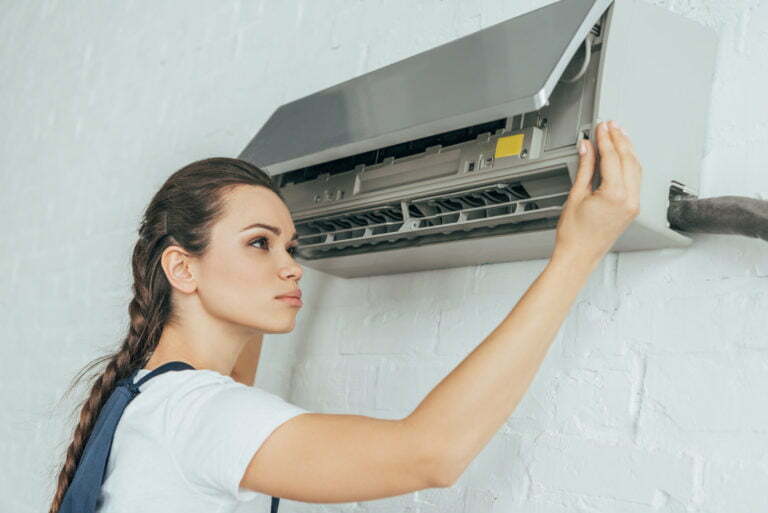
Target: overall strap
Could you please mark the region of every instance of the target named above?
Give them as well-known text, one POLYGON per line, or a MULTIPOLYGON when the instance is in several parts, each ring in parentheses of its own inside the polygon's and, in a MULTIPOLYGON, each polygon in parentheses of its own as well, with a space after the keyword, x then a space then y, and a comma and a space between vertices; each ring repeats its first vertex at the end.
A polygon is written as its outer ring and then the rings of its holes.
POLYGON ((164 372, 174 370, 195 369, 185 362, 175 361, 162 365, 134 384, 133 380, 138 372, 137 368, 128 377, 118 380, 109 397, 102 407, 79 460, 72 480, 65 493, 58 513, 94 513, 100 504, 101 489, 116 427, 126 407, 139 393, 139 386, 147 380, 164 372))
MULTIPOLYGON (((171 361, 159 366, 151 371, 137 382, 135 384, 136 387, 140 387, 143 383, 157 375, 161 374, 168 371, 177 370, 185 370, 190 369, 194 370, 194 366, 182 361, 171 361)), ((139 370, 135 370, 130 377, 130 384, 134 384, 132 382, 139 370)))

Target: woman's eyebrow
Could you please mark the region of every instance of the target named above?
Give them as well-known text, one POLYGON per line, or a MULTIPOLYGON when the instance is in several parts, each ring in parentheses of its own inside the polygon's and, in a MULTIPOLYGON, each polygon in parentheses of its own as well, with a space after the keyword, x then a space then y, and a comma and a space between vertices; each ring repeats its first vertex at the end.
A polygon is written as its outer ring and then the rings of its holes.
MULTIPOLYGON (((266 224, 260 223, 254 223, 247 226, 241 230, 241 232, 256 227, 265 228, 274 232, 279 236, 281 233, 281 228, 277 227, 266 224)), ((298 233, 294 232, 293 236, 291 238, 292 241, 298 239, 298 233)))

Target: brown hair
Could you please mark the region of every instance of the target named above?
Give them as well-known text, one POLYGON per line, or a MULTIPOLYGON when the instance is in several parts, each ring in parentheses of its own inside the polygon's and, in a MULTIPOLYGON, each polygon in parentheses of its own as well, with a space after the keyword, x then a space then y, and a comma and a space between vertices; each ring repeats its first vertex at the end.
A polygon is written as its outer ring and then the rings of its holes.
POLYGON ((130 319, 127 334, 118 350, 93 360, 80 371, 65 394, 67 395, 86 372, 106 361, 106 368, 90 380, 94 382, 88 396, 76 409, 80 410, 79 419, 58 477, 59 481, 48 513, 57 513, 75 471, 86 442, 102 407, 113 390, 115 383, 145 365, 155 348, 164 325, 173 319, 171 288, 160 263, 160 258, 165 248, 177 244, 197 257, 203 255, 209 244, 211 228, 224 212, 224 194, 236 185, 243 184, 267 187, 284 200, 278 188, 267 174, 256 166, 240 159, 216 157, 193 162, 173 173, 156 193, 146 208, 138 233, 139 237, 133 249, 132 263, 134 296, 128 307, 130 319))

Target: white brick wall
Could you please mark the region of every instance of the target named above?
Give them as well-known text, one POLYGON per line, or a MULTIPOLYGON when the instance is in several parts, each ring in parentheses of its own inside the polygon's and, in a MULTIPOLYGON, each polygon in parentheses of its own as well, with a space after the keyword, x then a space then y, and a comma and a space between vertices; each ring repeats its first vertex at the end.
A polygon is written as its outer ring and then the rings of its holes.
MULTIPOLYGON (((130 288, 130 253, 142 209, 166 176, 186 163, 215 155, 236 156, 277 105, 546 4, 543 0, 421 1, 101 2, 5 1, 0 16, 0 184, 0 214, 5 232, 0 241, 0 326, 0 384, 0 510, 21 513, 47 509, 60 454, 69 442, 72 407, 86 389, 56 403, 79 367, 119 342, 125 331, 130 288)), ((691 248, 607 255, 580 295, 521 405, 451 489, 433 489, 382 500, 334 505, 282 501, 281 511, 438 512, 768 512, 768 336, 768 251, 764 242, 742 237, 701 235, 691 248)), ((391 418, 406 415, 510 310, 546 262, 534 261, 345 281, 307 269, 303 282, 306 301, 294 333, 267 337, 257 384, 314 411, 363 414, 391 418)), ((768 2, 757 0, 655 0, 657 4, 715 28, 722 37, 707 141, 711 144, 702 165, 702 197, 731 194, 768 198, 768 103, 765 92, 768 81, 768 2)), ((242 511, 268 511, 266 496, 242 511)), ((685 129, 685 119, 659 119, 685 129)))

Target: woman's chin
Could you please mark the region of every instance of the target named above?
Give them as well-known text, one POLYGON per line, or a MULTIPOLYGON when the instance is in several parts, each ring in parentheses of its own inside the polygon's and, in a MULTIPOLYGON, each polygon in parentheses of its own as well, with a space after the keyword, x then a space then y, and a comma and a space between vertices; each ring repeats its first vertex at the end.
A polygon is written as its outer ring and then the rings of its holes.
POLYGON ((294 330, 296 322, 295 315, 294 315, 289 318, 285 318, 285 322, 274 322, 269 325, 262 328, 262 330, 266 333, 278 334, 283 333, 288 333, 294 330))

